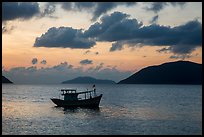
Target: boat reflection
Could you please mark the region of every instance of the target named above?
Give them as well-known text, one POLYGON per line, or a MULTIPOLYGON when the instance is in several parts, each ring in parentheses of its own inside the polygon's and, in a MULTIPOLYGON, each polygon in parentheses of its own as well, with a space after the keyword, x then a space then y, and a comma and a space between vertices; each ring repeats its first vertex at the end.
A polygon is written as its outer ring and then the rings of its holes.
POLYGON ((82 107, 62 107, 54 106, 55 109, 59 110, 64 112, 64 114, 71 113, 77 113, 81 112, 90 113, 94 114, 99 113, 101 112, 100 107, 92 107, 94 108, 88 107, 89 108, 85 107, 84 108, 82 107))

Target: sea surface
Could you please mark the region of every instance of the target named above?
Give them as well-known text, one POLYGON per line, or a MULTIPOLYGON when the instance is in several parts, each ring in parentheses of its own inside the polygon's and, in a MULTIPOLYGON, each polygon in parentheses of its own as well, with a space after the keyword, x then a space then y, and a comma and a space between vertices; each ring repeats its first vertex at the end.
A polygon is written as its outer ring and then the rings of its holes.
POLYGON ((83 108, 71 109, 66 109, 58 107, 49 99, 53 97, 59 97, 61 88, 76 88, 80 91, 90 89, 92 89, 92 85, 88 84, 79 85, 75 84, 62 84, 54 85, 50 84, 46 85, 26 85, 6 84, 2 84, 2 134, 5 135, 80 135, 202 135, 202 85, 145 85, 141 84, 137 85, 100 84, 96 85, 96 90, 98 94, 103 94, 99 107, 99 109, 87 109, 83 108))

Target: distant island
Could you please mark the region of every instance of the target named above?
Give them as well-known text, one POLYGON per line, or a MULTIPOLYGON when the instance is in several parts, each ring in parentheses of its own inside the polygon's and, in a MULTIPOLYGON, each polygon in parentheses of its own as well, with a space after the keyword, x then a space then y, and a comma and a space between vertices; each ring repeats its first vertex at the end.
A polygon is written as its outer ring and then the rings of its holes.
POLYGON ((87 77, 78 77, 71 80, 68 80, 61 83, 63 84, 115 84, 115 82, 111 80, 109 80, 95 79, 96 78, 85 76, 87 77))
POLYGON ((2 76, 2 83, 14 83, 12 82, 8 79, 6 77, 2 76))
POLYGON ((117 83, 120 84, 202 84, 202 64, 198 64, 193 62, 187 61, 177 61, 175 62, 170 62, 166 63, 156 66, 150 66, 143 69, 129 77, 117 83))

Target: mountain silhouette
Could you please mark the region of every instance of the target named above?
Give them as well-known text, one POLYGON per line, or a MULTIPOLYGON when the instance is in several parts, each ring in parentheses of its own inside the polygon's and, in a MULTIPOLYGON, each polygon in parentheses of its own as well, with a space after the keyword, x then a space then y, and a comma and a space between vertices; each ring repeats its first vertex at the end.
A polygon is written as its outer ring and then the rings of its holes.
POLYGON ((193 62, 187 61, 177 61, 175 62, 170 62, 166 63, 156 66, 150 66, 143 69, 129 77, 117 83, 120 84, 202 84, 202 64, 198 64, 193 62))
POLYGON ((2 83, 14 83, 12 82, 8 79, 6 77, 2 76, 2 83))
POLYGON ((61 83, 63 84, 115 84, 115 82, 111 80, 107 80, 97 79, 91 77, 85 76, 87 77, 78 77, 71 80, 68 80, 61 83))

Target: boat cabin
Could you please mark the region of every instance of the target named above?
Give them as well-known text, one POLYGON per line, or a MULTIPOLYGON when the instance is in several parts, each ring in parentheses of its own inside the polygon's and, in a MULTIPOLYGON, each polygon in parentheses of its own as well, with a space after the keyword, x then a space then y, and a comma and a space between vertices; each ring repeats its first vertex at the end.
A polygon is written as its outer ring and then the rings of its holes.
POLYGON ((76 89, 61 89, 62 94, 60 94, 64 96, 64 100, 73 100, 71 101, 75 100, 79 100, 78 99, 77 97, 79 93, 76 93, 76 89))
POLYGON ((72 101, 75 100, 79 100, 78 95, 80 94, 84 94, 85 95, 85 99, 89 98, 87 97, 92 98, 93 94, 92 96, 93 92, 95 97, 96 95, 95 89, 93 90, 91 90, 87 91, 89 90, 82 92, 76 92, 76 89, 61 89, 62 94, 60 94, 64 96, 64 100, 68 100, 72 101), (88 94, 90 95, 87 95, 88 94))

